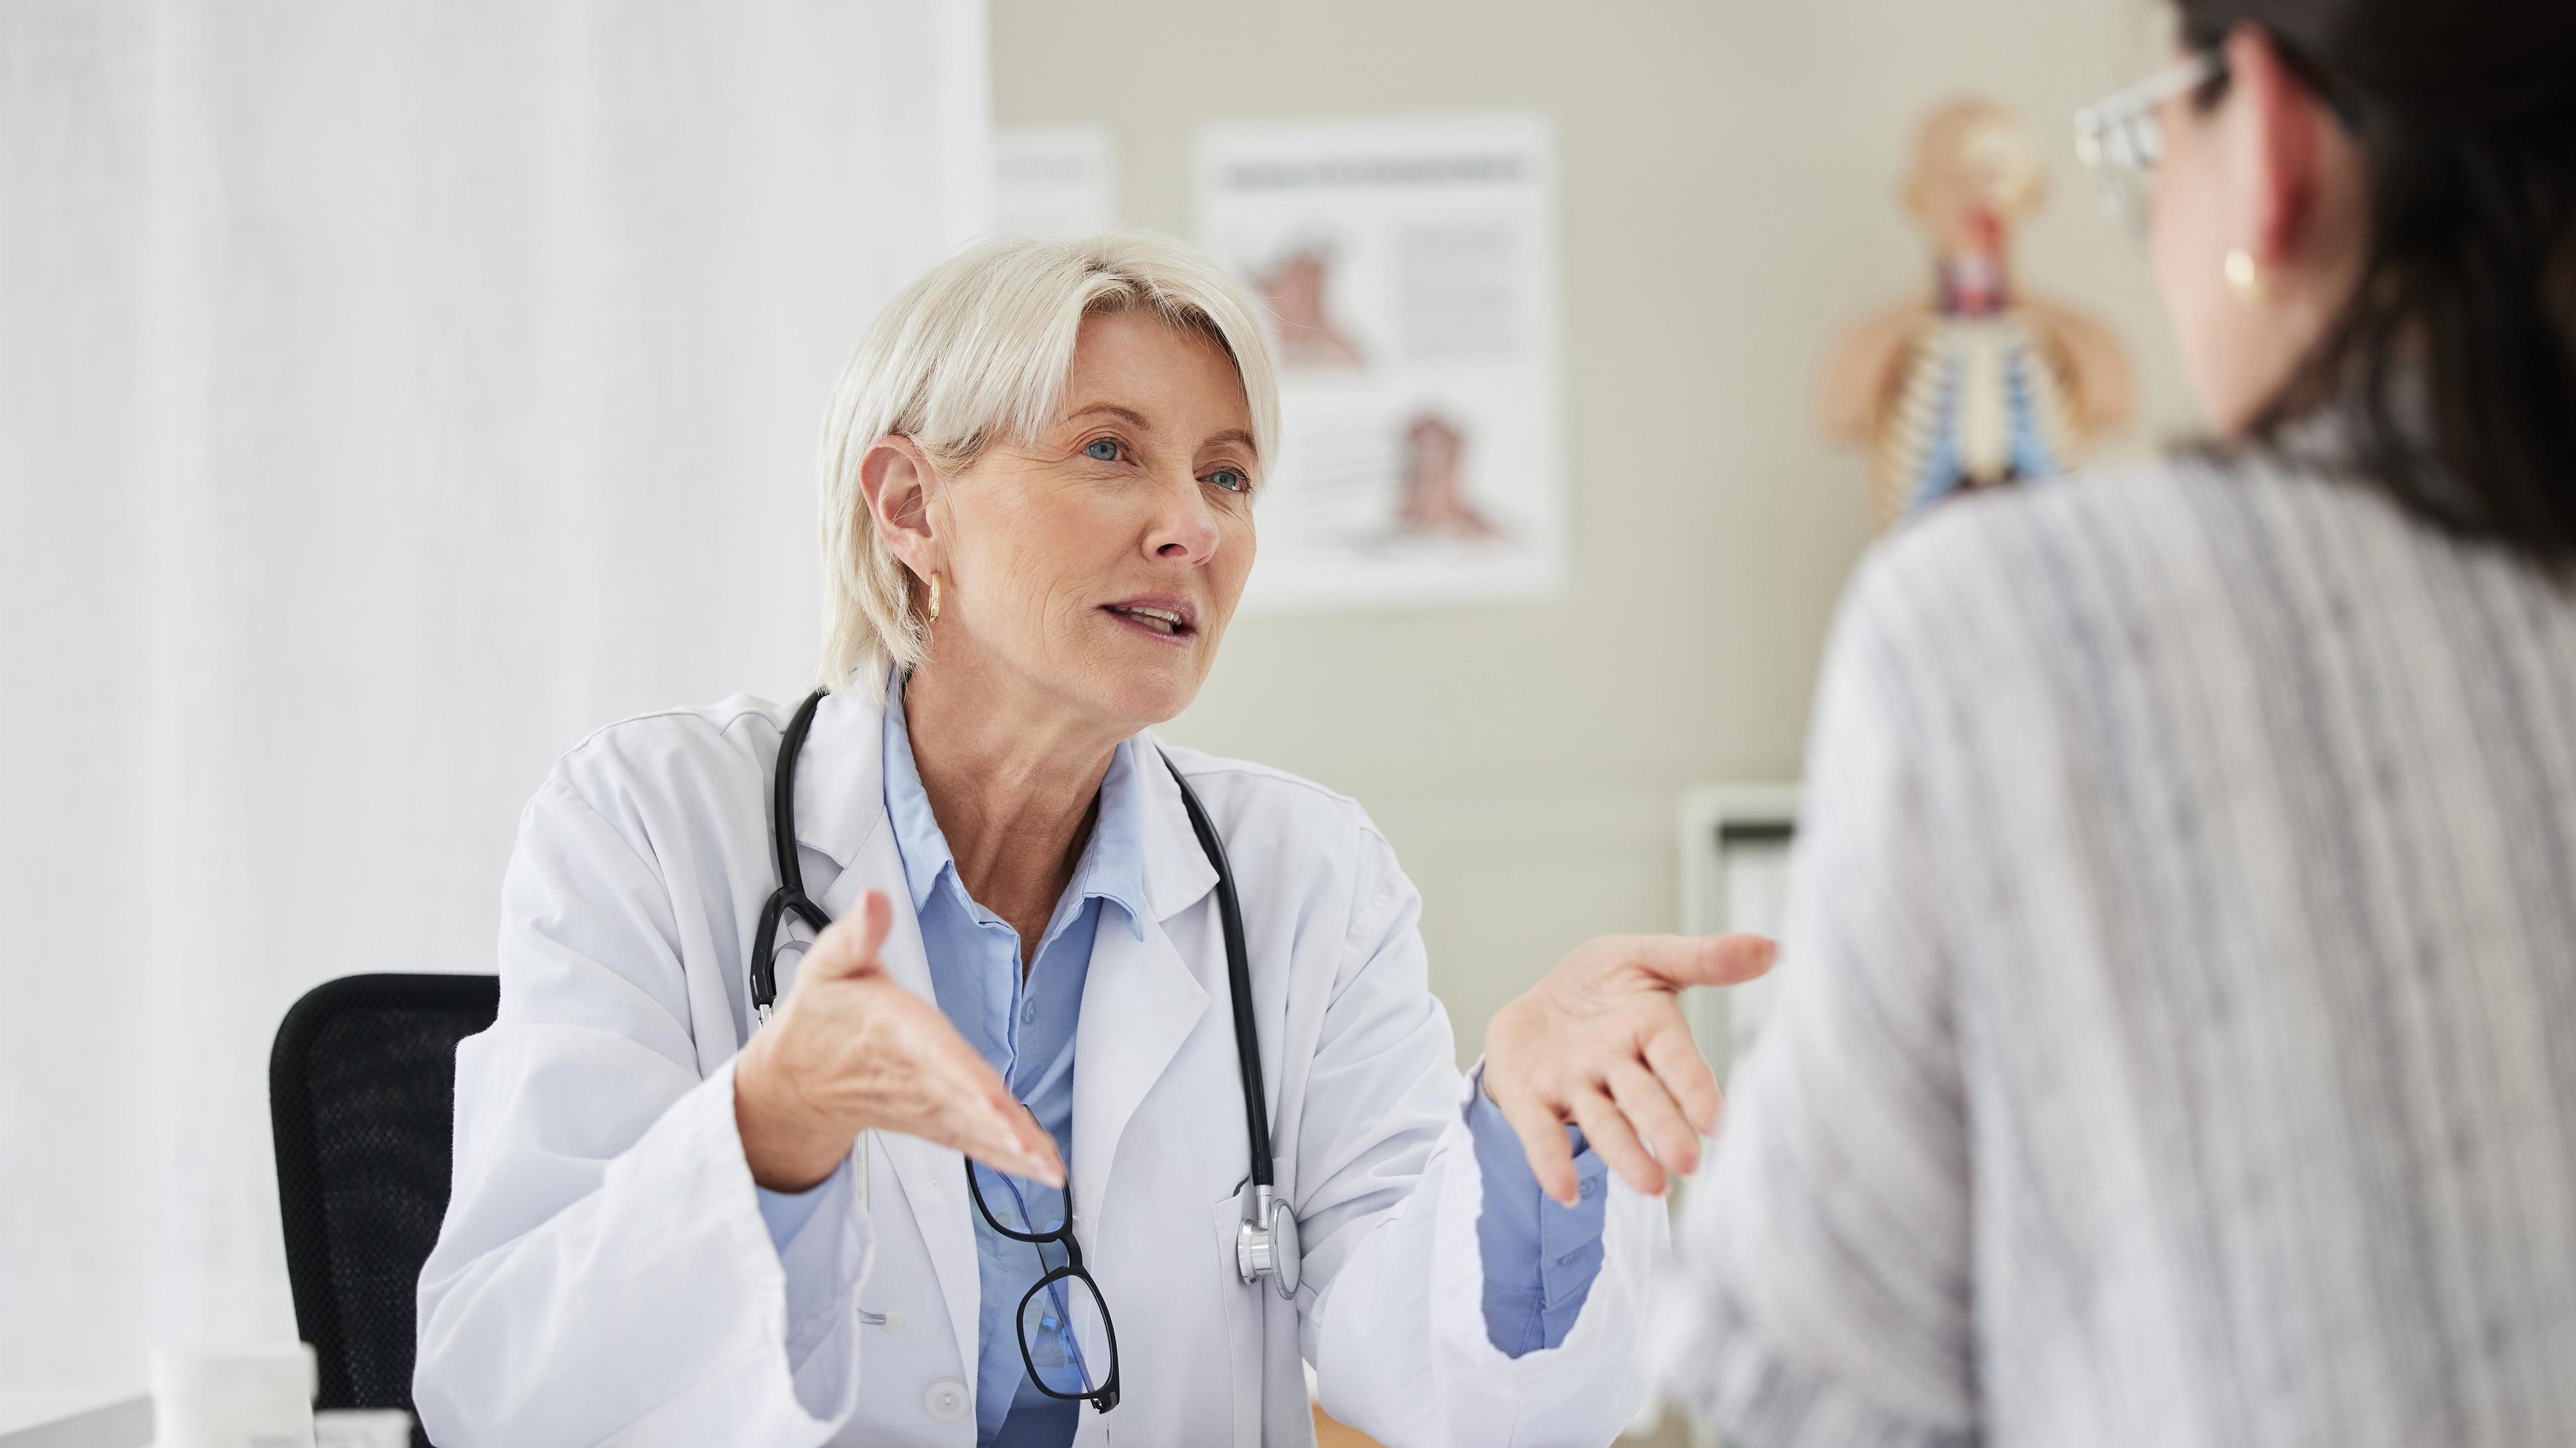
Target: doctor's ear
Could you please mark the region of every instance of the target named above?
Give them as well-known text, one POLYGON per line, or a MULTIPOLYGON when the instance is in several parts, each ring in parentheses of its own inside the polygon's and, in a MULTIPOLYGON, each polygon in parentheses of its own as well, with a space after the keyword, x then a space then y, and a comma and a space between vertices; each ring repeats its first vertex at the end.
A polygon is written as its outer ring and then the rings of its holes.
POLYGON ((939 477, 936 468, 912 438, 890 433, 871 443, 860 464, 860 486, 872 525, 897 557, 916 574, 925 577, 940 570, 939 541, 929 507, 930 494, 939 477))

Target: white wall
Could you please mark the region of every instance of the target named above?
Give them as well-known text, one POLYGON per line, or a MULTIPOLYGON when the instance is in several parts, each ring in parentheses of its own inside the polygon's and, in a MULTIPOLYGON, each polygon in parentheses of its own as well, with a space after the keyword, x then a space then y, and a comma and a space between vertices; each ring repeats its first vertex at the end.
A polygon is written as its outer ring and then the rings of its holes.
POLYGON ((2156 425, 2178 426, 2186 408, 2141 255, 2096 215, 2070 143, 2070 112, 2158 64, 2150 0, 1478 0, 1303 0, 1288 6, 1183 0, 992 0, 994 90, 999 123, 1091 122, 1112 128, 1119 145, 1126 222, 1187 234, 1190 129, 1204 120, 1323 113, 1541 107, 1560 125, 1573 539, 1570 588, 1552 606, 1243 620, 1177 738, 1309 774, 1369 806, 1422 888, 1435 979, 1472 1057, 1488 1015, 1582 937, 1675 924, 1674 796, 1690 780, 1787 778, 1797 771, 1811 675, 1838 589, 1866 540, 1861 461, 1822 444, 1811 423, 1814 374, 1839 322, 1921 286, 1927 270, 1891 194, 1915 114, 1954 89, 1983 89, 2022 108, 2052 158, 2058 196, 2025 245, 2025 277, 2105 311, 2132 339, 2156 425))

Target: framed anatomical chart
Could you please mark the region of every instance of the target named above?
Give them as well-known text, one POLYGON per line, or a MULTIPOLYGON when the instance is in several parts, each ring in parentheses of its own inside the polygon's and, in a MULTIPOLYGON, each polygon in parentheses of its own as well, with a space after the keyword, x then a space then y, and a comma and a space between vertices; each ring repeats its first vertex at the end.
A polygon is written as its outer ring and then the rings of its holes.
POLYGON ((1526 600, 1551 596, 1560 585, 1566 548, 1553 131, 1545 117, 1515 114, 1266 122, 1209 127, 1196 139, 1196 207, 1199 244, 1248 283, 1269 313, 1282 364, 1283 447, 1260 505, 1261 555, 1245 596, 1248 609, 1297 609, 1526 600))

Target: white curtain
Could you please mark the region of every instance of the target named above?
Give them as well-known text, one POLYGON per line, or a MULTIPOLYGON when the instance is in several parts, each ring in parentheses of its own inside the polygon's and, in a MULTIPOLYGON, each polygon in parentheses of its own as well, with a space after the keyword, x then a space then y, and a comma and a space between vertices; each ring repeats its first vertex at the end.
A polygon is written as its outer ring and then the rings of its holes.
POLYGON ((987 223, 989 116, 982 0, 552 2, 9 0, 0 5, 0 1394, 139 1388, 149 1343, 291 1337, 268 1143, 266 1047, 286 1006, 317 981, 356 971, 489 971, 498 882, 519 809, 555 756, 601 722, 658 705, 800 689, 816 644, 812 450, 824 397, 866 319, 898 283, 987 223))

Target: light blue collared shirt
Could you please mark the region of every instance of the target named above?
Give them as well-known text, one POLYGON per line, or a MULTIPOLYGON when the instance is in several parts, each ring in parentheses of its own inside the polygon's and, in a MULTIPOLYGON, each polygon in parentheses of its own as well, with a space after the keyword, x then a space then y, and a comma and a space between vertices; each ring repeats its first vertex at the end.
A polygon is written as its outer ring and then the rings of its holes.
MULTIPOLYGON (((936 1002, 1071 1160, 1075 1028, 1095 930, 1144 932, 1142 767, 1163 767, 1134 738, 1118 746, 1102 783, 1090 838, 1023 979, 1018 933, 968 895, 919 778, 898 681, 890 690, 883 735, 885 801, 918 918, 936 1002)), ((1574 1209, 1545 1201, 1508 1123, 1478 1089, 1466 1113, 1486 1191, 1478 1235, 1486 1279, 1483 1303, 1490 1340, 1512 1357, 1562 1343, 1602 1262, 1606 1169, 1589 1149, 1577 1154, 1582 1196, 1574 1209)), ((1084 1404, 1047 1397, 1028 1380, 1018 1344, 1016 1308, 1042 1271, 1040 1249, 993 1231, 978 1212, 975 1216, 981 1290, 976 1399, 978 1442, 984 1448, 1067 1448, 1084 1404)), ((825 1195, 820 1187, 797 1195, 760 1191, 760 1205, 775 1244, 784 1250, 825 1195)), ((1117 1283, 1101 1284, 1111 1312, 1119 1311, 1117 1283)), ((1043 1267, 1061 1266, 1061 1255, 1049 1248, 1043 1267)))

